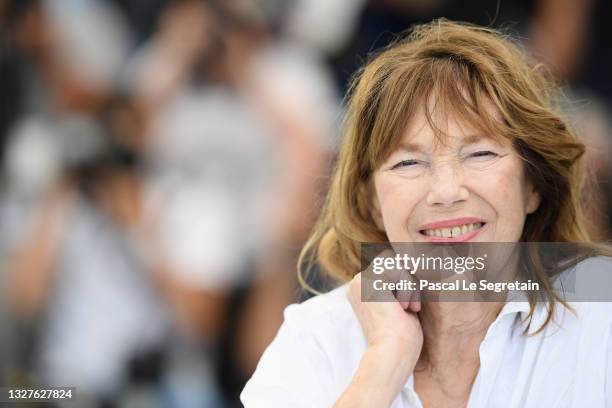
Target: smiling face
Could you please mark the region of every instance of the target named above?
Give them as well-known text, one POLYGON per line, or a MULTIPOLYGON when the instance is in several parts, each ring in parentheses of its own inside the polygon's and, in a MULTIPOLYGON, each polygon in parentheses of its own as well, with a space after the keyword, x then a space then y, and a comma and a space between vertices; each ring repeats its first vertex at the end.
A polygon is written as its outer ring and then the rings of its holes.
MULTIPOLYGON (((509 141, 503 140, 498 141, 481 134, 458 118, 450 114, 442 121, 436 121, 435 127, 444 131, 444 138, 436 137, 436 133, 429 124, 423 108, 411 120, 398 146, 374 172, 372 185, 374 192, 372 214, 378 228, 385 232, 390 242, 519 242, 526 216, 538 208, 540 196, 526 180, 523 163, 509 141)), ((491 109, 493 117, 500 117, 491 109)))

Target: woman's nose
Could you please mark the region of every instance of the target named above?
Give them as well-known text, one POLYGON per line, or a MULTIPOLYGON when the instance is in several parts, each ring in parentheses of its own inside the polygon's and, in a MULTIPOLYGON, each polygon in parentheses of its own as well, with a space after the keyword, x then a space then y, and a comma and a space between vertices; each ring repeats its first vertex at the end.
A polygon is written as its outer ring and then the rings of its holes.
POLYGON ((427 205, 448 207, 460 202, 466 201, 469 194, 468 190, 464 184, 464 175, 462 167, 456 160, 446 160, 438 163, 434 166, 432 166, 431 183, 430 189, 427 196, 427 205))

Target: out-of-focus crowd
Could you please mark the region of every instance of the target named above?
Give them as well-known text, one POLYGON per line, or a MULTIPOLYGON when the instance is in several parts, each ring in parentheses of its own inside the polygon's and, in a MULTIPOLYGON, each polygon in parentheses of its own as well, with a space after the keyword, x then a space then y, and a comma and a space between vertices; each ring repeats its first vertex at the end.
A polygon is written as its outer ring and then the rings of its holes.
POLYGON ((521 39, 525 47, 550 67, 566 88, 567 112, 587 144, 590 165, 599 183, 588 198, 594 233, 602 240, 610 239, 610 176, 612 79, 611 5, 604 0, 459 1, 439 0, 0 0, 0 386, 76 386, 80 407, 239 407, 238 394, 282 321, 282 309, 302 297, 296 278, 296 258, 321 204, 336 150, 344 95, 351 76, 373 50, 382 47, 413 24, 441 17, 504 28, 521 39))

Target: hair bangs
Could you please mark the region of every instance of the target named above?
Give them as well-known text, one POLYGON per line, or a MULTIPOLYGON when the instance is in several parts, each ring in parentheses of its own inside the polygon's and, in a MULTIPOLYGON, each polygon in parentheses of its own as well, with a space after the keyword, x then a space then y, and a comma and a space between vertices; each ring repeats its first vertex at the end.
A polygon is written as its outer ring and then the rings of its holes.
POLYGON ((502 116, 504 111, 496 98, 491 96, 488 89, 495 89, 494 83, 486 83, 485 75, 473 64, 456 55, 450 55, 430 57, 411 62, 411 68, 399 66, 395 72, 391 72, 381 78, 382 83, 377 88, 379 93, 374 122, 369 135, 370 139, 367 155, 369 172, 377 168, 400 144, 410 122, 419 114, 424 114, 428 126, 432 129, 436 139, 436 143, 445 144, 450 136, 447 131, 449 120, 453 120, 471 132, 476 132, 479 136, 488 137, 502 144, 513 139, 513 134, 506 118, 502 116))
POLYGON ((431 85, 423 97, 421 104, 427 125, 432 129, 437 143, 444 145, 448 143, 448 138, 457 135, 449 135, 447 131, 450 120, 455 121, 459 127, 463 128, 464 133, 475 133, 482 137, 488 137, 500 143, 511 139, 511 131, 502 115, 503 110, 495 104, 495 99, 490 96, 484 81, 484 76, 470 64, 456 58, 450 57, 432 59, 429 64, 429 81, 431 85))

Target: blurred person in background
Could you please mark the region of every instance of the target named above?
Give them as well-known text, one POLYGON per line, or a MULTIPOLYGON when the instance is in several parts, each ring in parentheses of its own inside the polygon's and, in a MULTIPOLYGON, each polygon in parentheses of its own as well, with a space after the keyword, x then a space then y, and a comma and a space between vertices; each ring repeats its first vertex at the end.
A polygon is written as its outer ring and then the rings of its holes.
POLYGON ((333 146, 333 128, 338 109, 335 91, 331 79, 316 54, 274 36, 275 13, 282 13, 282 2, 214 2, 180 1, 173 4, 162 17, 156 34, 133 59, 128 80, 136 98, 153 118, 147 138, 147 147, 151 161, 152 206, 160 208, 161 246, 175 274, 184 284, 182 297, 194 299, 192 311, 200 310, 199 318, 189 320, 203 323, 205 340, 214 345, 225 331, 226 357, 236 365, 239 383, 254 369, 256 361, 280 324, 282 307, 295 297, 295 275, 287 272, 295 263, 297 252, 315 214, 333 146), (231 322, 226 321, 228 308, 240 306, 244 312, 231 322), (232 290, 250 287, 236 302, 231 302, 232 290))
MULTIPOLYGON (((139 177, 136 172, 136 158, 117 145, 108 148, 108 152, 87 152, 92 155, 67 168, 66 178, 45 195, 37 209, 31 229, 15 250, 8 267, 12 310, 20 320, 38 321, 34 368, 38 383, 56 386, 76 386, 81 397, 108 400, 116 398, 130 379, 129 362, 143 355, 156 352, 164 346, 168 322, 167 312, 145 257, 138 246, 139 206, 139 177)), ((87 134, 81 133, 72 140, 73 144, 82 143, 87 134)))

